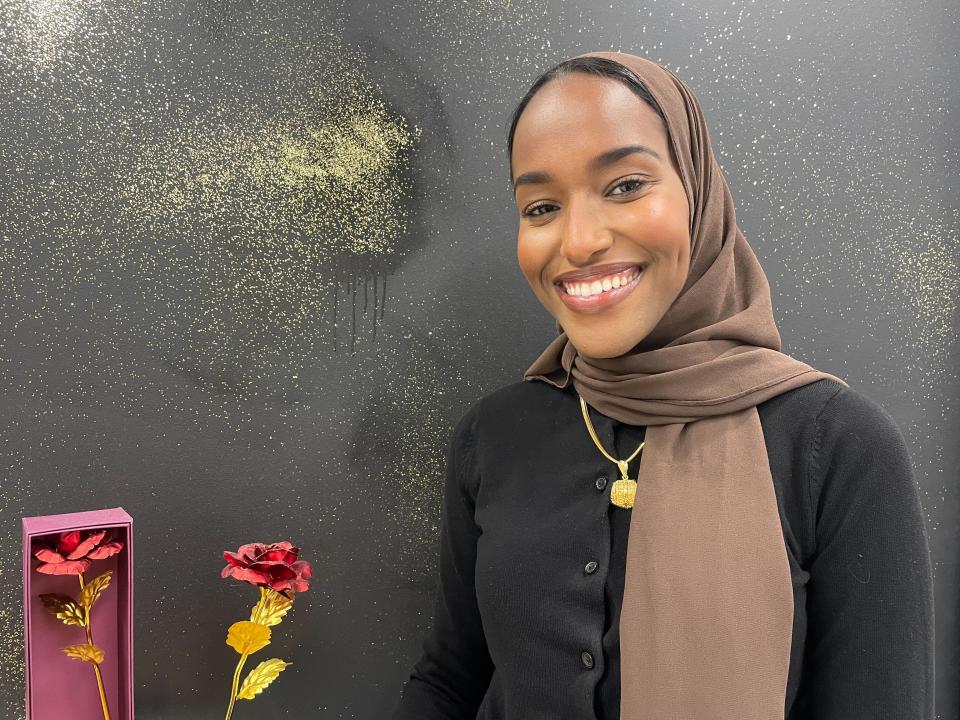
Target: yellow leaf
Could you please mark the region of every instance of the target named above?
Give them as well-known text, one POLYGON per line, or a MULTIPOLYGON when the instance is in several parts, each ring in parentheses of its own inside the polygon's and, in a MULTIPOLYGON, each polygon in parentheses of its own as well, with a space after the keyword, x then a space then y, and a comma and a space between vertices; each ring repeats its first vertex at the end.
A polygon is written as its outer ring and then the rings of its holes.
POLYGON ((254 607, 251 613, 250 621, 266 626, 273 626, 279 624, 285 615, 292 608, 293 600, 270 588, 261 588, 261 599, 254 607))
POLYGON ((262 662, 250 672, 244 680, 236 698, 251 700, 273 682, 284 669, 291 664, 275 658, 273 658, 262 662))
POLYGON ((69 657, 98 665, 103 662, 105 655, 104 651, 96 645, 90 644, 82 644, 64 647, 63 650, 69 657))
POLYGON ((85 615, 82 608, 71 598, 65 595, 52 594, 42 594, 39 596, 42 602, 48 611, 67 625, 81 627, 85 627, 85 615))
POLYGON ((81 591, 78 601, 81 607, 87 608, 91 608, 104 590, 109 586, 112 575, 112 571, 107 571, 85 585, 81 591))
POLYGON ((268 627, 250 621, 239 621, 229 627, 226 643, 241 654, 253 654, 270 643, 271 631, 268 627))

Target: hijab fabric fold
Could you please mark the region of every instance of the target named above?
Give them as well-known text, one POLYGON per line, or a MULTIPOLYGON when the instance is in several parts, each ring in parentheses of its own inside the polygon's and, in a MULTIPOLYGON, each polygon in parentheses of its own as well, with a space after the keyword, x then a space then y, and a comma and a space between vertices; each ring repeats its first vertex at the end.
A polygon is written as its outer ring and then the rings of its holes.
POLYGON ((627 424, 647 426, 630 526, 620 627, 621 720, 771 720, 784 717, 794 611, 790 567, 757 406, 772 397, 823 378, 848 383, 782 353, 766 275, 737 224, 731 192, 714 157, 702 111, 692 91, 669 70, 645 58, 620 52, 586 53, 627 65, 646 85, 666 116, 667 134, 689 200, 691 249, 689 276, 675 301, 652 331, 631 351, 613 358, 591 358, 579 353, 558 323, 558 335, 524 373, 524 380, 546 382, 563 389, 571 384, 594 410, 627 424))

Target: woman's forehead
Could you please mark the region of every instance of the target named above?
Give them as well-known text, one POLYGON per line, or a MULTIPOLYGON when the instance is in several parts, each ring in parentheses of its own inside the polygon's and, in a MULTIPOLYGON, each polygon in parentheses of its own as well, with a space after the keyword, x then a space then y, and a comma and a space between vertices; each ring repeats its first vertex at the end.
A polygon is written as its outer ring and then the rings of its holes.
POLYGON ((607 149, 617 145, 636 144, 652 148, 664 159, 668 153, 668 140, 665 127, 657 112, 619 80, 578 73, 572 73, 548 82, 533 96, 517 122, 514 139, 513 161, 520 163, 565 149, 569 151, 607 149))

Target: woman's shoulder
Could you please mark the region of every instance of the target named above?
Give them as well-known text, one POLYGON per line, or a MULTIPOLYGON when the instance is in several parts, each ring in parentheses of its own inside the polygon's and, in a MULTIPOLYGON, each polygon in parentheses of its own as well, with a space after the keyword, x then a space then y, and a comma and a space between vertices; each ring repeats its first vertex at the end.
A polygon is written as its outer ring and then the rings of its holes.
POLYGON ((473 445, 480 437, 496 440, 514 435, 523 427, 544 427, 564 416, 562 410, 563 404, 571 402, 572 388, 561 389, 547 383, 521 380, 499 386, 470 401, 455 425, 454 436, 459 444, 473 445))
POLYGON ((481 418, 489 415, 500 418, 509 417, 529 417, 534 413, 550 416, 561 403, 568 402, 571 395, 571 387, 562 389, 542 381, 519 380, 496 387, 483 395, 468 408, 467 414, 479 415, 481 418))
POLYGON ((896 422, 890 412, 869 395, 853 387, 828 378, 824 378, 773 397, 757 406, 761 419, 765 426, 781 426, 802 429, 820 444, 827 438, 845 438, 851 441, 888 441, 902 436, 896 422))
POLYGON ((914 483, 911 458, 905 437, 891 413, 870 395, 855 388, 829 379, 825 379, 790 391, 777 408, 778 416, 788 418, 792 415, 807 419, 805 462, 814 493, 827 492, 830 497, 848 499, 874 497, 879 493, 895 493, 911 501, 914 483))

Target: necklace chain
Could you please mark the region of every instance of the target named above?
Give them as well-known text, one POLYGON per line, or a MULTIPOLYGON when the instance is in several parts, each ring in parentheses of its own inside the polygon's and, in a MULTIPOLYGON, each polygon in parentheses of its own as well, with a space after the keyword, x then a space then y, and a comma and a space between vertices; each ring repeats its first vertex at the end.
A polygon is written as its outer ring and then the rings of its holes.
POLYGON ((626 459, 620 460, 613 457, 605 450, 600 442, 590 418, 586 403, 582 396, 578 394, 580 401, 582 413, 589 433, 600 452, 609 460, 617 465, 621 473, 621 478, 625 480, 629 479, 628 474, 628 464, 643 448, 645 442, 641 442, 637 449, 626 459))

